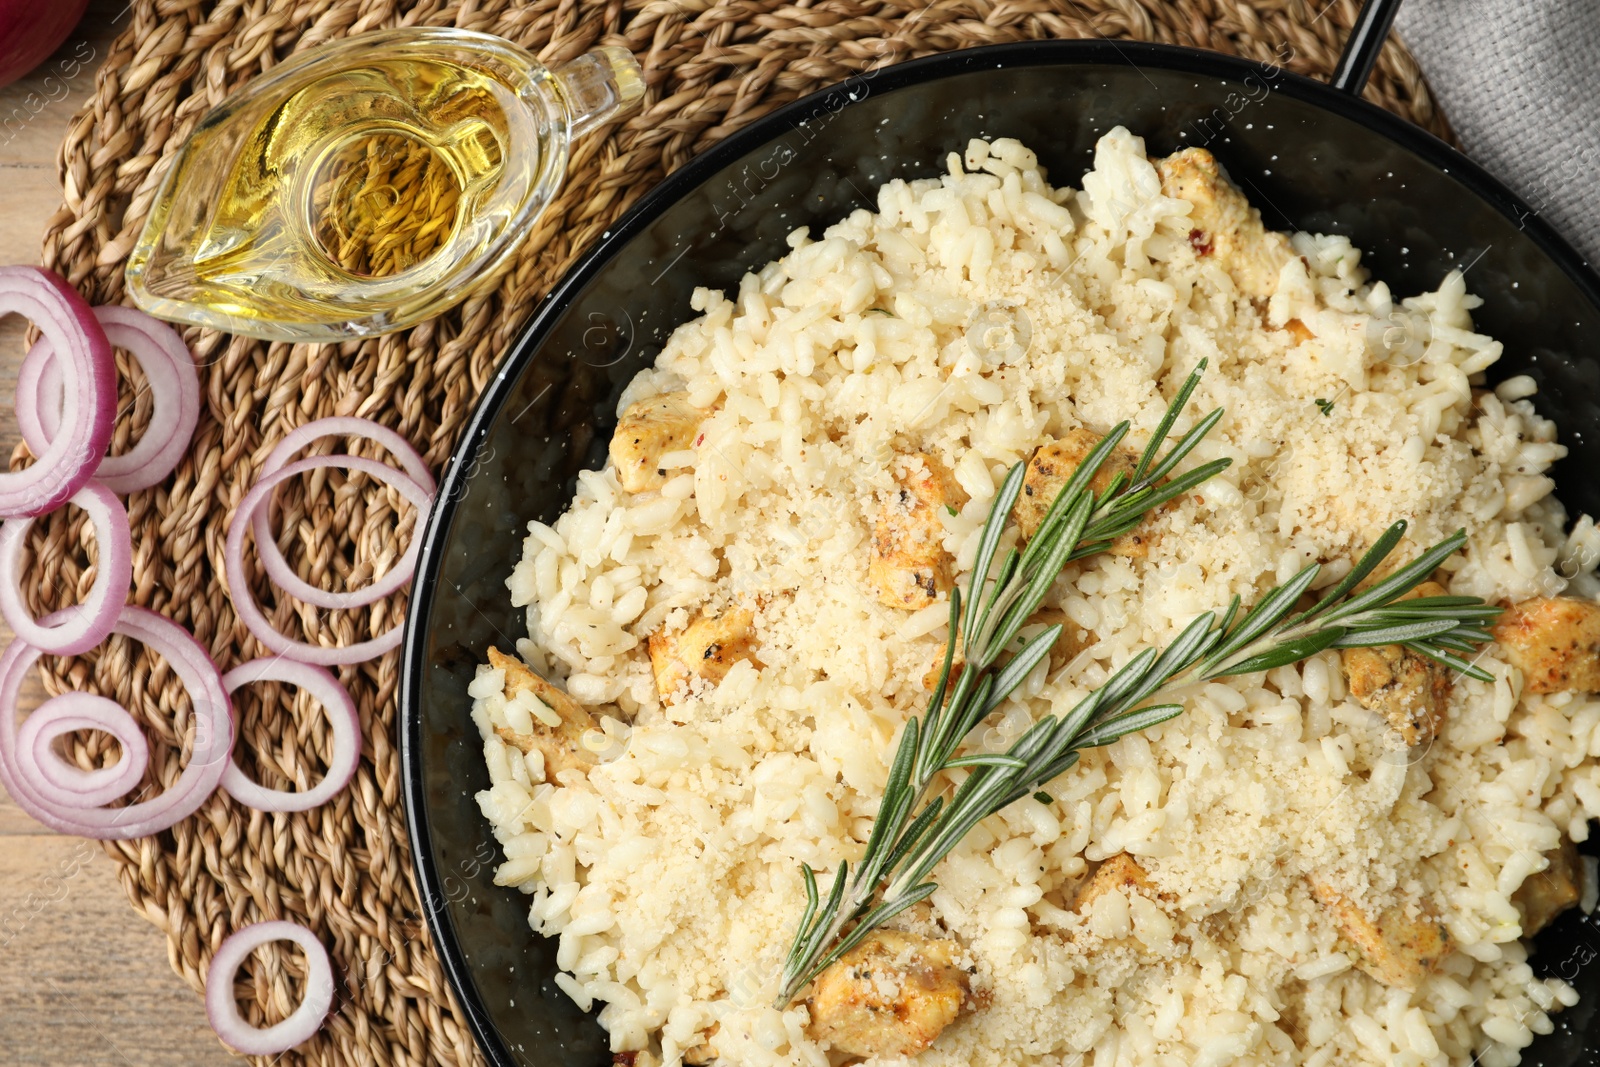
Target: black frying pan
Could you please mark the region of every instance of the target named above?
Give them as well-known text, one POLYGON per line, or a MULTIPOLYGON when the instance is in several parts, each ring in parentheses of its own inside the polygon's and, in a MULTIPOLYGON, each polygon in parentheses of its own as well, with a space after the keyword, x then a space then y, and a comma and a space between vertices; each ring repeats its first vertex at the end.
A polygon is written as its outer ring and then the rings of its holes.
MULTIPOLYGON (((967 50, 892 66, 804 99, 749 126, 670 176, 631 211, 543 303, 482 398, 448 468, 426 531, 408 619, 401 699, 403 764, 410 833, 423 907, 451 982, 491 1064, 596 1067, 610 1062, 604 1033, 554 986, 554 946, 528 931, 526 898, 491 881, 501 854, 472 797, 489 784, 477 734, 467 718, 466 686, 491 643, 507 647, 526 627, 504 588, 529 519, 553 521, 571 497, 576 471, 603 464, 621 386, 654 358, 668 329, 691 316, 689 294, 697 284, 734 288, 742 273, 784 254, 783 236, 803 221, 824 225, 867 203, 865 195, 890 178, 927 176, 973 135, 1017 137, 1038 152, 1055 183, 1077 185, 1100 133, 1118 123, 1143 136, 1154 155, 1204 143, 1223 161, 1273 227, 1348 234, 1373 272, 1401 295, 1430 290, 1452 268, 1468 268, 1469 287, 1487 301, 1473 316, 1479 329, 1506 342, 1507 355, 1492 373, 1534 375, 1542 412, 1558 421, 1572 453, 1555 471, 1560 494, 1574 511, 1600 512, 1593 471, 1600 467, 1600 280, 1535 212, 1487 173, 1439 140, 1358 98, 1398 6, 1396 0, 1368 2, 1331 86, 1241 59, 1190 49, 1102 40, 1037 42, 967 50)), ((1538 937, 1537 967, 1575 981, 1584 997, 1523 1062, 1561 1067, 1591 1062, 1586 1048, 1600 1049, 1600 968, 1585 967, 1600 951, 1600 931, 1573 911, 1538 937)))

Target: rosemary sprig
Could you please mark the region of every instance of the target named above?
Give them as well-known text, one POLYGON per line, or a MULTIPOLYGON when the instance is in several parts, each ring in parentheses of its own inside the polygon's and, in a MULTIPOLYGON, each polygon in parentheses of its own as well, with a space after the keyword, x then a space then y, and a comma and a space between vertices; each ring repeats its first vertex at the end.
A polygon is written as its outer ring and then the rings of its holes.
POLYGON ((1049 652, 1062 628, 1054 625, 1025 644, 998 672, 990 670, 1040 604, 1066 563, 1107 550, 1115 539, 1135 529, 1150 511, 1187 492, 1229 466, 1230 459, 1217 459, 1175 476, 1173 472, 1223 416, 1220 407, 1205 415, 1162 456, 1161 450, 1208 364, 1202 359, 1173 398, 1147 444, 1131 476, 1119 473, 1098 497, 1089 486, 1131 427, 1126 421, 1113 428, 1084 459, 1056 497, 1025 549, 1010 548, 995 569, 994 560, 1026 475, 1025 461, 1012 466, 986 520, 975 562, 965 617, 959 592, 951 593, 949 637, 941 673, 924 719, 911 718, 901 738, 883 800, 861 862, 851 881, 848 864, 841 864, 826 902, 821 899, 811 867, 801 865, 808 903, 785 966, 780 1004, 787 1004, 804 984, 873 929, 932 892, 932 884, 872 906, 878 887, 939 827, 942 797, 924 803, 940 771, 989 764, 1005 757, 954 753, 967 733, 1008 696, 1049 652), (965 633, 966 664, 951 690, 953 655, 965 633), (838 941, 845 924, 861 919, 846 941, 838 941))
MULTIPOLYGON (((1399 644, 1473 678, 1491 677, 1461 657, 1491 637, 1485 628, 1500 610, 1476 598, 1444 596, 1400 600, 1466 541, 1461 530, 1363 592, 1353 590, 1395 549, 1407 529, 1403 520, 1390 527, 1349 573, 1309 609, 1291 614, 1321 570, 1312 563, 1241 616, 1241 601, 1195 618, 1167 648, 1142 650, 1066 714, 1039 720, 1003 754, 955 755, 966 735, 1007 697, 1048 653, 1061 632, 1055 624, 1025 642, 997 671, 992 669, 1067 561, 1106 547, 1108 529, 1129 530, 1130 500, 1169 499, 1154 486, 1221 416, 1209 415, 1158 464, 1153 457, 1196 379, 1191 376, 1128 482, 1111 486, 1098 502, 1087 486, 1126 427, 1107 435, 1060 493, 1028 548, 1006 554, 985 597, 986 576, 1021 486, 1023 466, 1013 467, 993 506, 983 535, 963 618, 960 592, 952 592, 949 641, 940 678, 924 717, 909 720, 897 748, 874 827, 854 876, 842 862, 824 902, 809 864, 801 866, 808 902, 785 964, 778 1004, 784 1007, 815 977, 878 927, 936 890, 927 877, 979 821, 1045 786, 1078 761, 1081 750, 1104 745, 1177 716, 1184 704, 1154 702, 1189 684, 1291 664, 1329 648, 1399 644), (967 664, 946 702, 959 622, 968 638, 967 664), (931 795, 937 774, 958 768, 970 771, 951 796, 931 795)), ((1222 468, 1215 462, 1173 480, 1186 490, 1222 468)))

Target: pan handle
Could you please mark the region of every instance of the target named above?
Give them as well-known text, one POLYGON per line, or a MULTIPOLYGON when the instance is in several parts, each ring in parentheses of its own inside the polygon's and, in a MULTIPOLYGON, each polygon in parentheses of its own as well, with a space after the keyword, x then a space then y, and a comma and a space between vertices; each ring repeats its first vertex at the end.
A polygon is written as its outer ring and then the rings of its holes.
POLYGON ((1401 0, 1365 0, 1349 35, 1337 66, 1330 81, 1331 87, 1355 96, 1360 96, 1376 63, 1400 6, 1401 0))

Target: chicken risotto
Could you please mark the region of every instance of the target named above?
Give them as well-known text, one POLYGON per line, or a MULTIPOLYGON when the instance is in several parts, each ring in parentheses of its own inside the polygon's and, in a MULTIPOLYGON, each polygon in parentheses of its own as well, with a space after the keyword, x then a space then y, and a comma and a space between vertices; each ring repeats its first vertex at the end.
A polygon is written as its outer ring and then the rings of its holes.
POLYGON ((1595 873, 1575 849, 1600 811, 1600 539, 1590 518, 1567 516, 1545 471, 1565 453, 1525 376, 1484 384, 1503 346, 1475 331, 1462 275, 1403 299, 1369 276, 1346 238, 1273 232, 1203 148, 1154 159, 1121 127, 1103 136, 1080 189, 1052 186, 1031 150, 1012 140, 974 140, 935 178, 894 182, 820 235, 796 229, 785 256, 744 277, 735 293, 696 290, 694 312, 623 393, 607 466, 580 474, 575 498, 554 525, 533 523, 508 586, 529 627, 514 649, 490 649, 469 690, 492 786, 477 798, 505 853, 496 881, 529 894, 532 930, 558 940, 559 986, 606 1027, 618 1064, 1218 1065, 1511 1065, 1576 992, 1530 968, 1526 939, 1570 907, 1594 907, 1595 873))

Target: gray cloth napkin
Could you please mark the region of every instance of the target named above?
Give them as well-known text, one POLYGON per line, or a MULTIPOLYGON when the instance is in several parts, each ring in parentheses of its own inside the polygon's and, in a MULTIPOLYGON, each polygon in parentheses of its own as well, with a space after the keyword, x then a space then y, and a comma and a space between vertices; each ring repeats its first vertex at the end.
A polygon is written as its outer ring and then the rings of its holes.
POLYGON ((1413 52, 1468 155, 1508 185, 1594 264, 1600 265, 1600 0, 1405 0, 1396 21, 1400 37, 1413 52))

